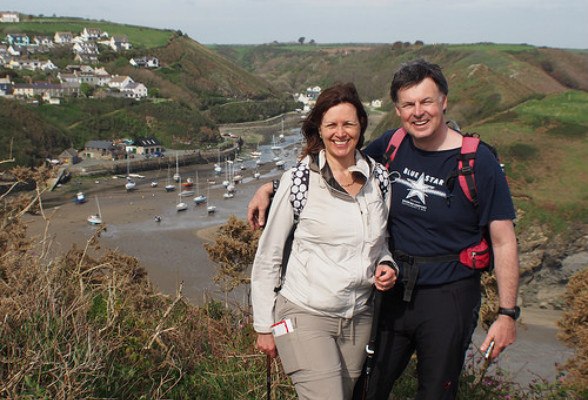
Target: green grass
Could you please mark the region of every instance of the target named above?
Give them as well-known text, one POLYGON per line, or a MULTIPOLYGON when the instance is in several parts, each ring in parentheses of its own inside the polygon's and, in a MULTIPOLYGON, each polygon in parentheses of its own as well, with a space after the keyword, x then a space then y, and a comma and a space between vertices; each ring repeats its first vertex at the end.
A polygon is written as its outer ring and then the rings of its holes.
POLYGON ((8 33, 20 33, 25 32, 30 35, 44 35, 52 37, 57 32, 69 31, 75 35, 81 33, 84 28, 97 28, 108 33, 111 38, 114 35, 126 35, 130 43, 135 47, 149 48, 160 47, 166 44, 175 32, 170 30, 163 30, 135 25, 119 24, 103 21, 87 20, 75 18, 33 18, 32 20, 17 23, 7 24, 0 24, 0 31, 5 35, 8 33))

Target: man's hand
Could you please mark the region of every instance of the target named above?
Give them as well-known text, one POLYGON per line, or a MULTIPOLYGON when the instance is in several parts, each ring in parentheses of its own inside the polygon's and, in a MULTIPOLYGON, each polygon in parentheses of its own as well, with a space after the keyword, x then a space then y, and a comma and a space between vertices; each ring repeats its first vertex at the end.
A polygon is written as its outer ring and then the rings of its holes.
POLYGON ((277 355, 277 351, 273 335, 270 333, 258 333, 256 345, 257 349, 274 359, 277 355))
POLYGON ((495 343, 494 348, 488 359, 493 359, 499 356, 499 355, 505 348, 513 343, 516 339, 516 321, 509 316, 499 315, 495 322, 491 326, 485 339, 480 349, 484 354, 493 340, 495 343))
POLYGON ((394 285, 397 279, 396 273, 393 268, 386 264, 379 264, 376 268, 374 279, 374 284, 376 288, 381 291, 385 291, 391 289, 394 285))
POLYGON ((255 193, 248 205, 247 214, 247 218, 249 225, 252 229, 258 229, 264 226, 265 224, 266 213, 270 205, 270 199, 273 192, 273 186, 271 182, 263 184, 255 193))

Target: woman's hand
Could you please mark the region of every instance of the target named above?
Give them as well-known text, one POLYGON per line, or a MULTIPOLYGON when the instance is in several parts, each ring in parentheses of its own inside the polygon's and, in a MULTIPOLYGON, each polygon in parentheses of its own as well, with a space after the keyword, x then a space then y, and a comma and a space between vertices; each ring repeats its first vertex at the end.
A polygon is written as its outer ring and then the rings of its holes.
POLYGON ((256 348, 272 358, 275 358, 277 355, 277 350, 275 344, 274 338, 272 333, 258 333, 257 338, 256 344, 256 348))
POLYGON ((397 278, 395 270, 390 266, 386 264, 378 264, 376 268, 374 279, 374 284, 376 288, 381 291, 386 291, 392 288, 396 282, 397 278))

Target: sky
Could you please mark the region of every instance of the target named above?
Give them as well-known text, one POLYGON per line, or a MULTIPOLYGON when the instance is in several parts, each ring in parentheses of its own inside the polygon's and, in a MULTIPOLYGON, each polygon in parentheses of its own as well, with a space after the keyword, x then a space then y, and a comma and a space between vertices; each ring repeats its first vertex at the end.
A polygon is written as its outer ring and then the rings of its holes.
POLYGON ((85 0, 0 0, 0 11, 15 11, 27 14, 51 16, 71 16, 159 28, 180 30, 202 44, 260 44, 274 42, 296 42, 300 37, 320 43, 385 43, 422 41, 426 44, 443 43, 470 43, 485 42, 515 44, 526 44, 559 48, 588 49, 588 0, 307 0, 85 0))

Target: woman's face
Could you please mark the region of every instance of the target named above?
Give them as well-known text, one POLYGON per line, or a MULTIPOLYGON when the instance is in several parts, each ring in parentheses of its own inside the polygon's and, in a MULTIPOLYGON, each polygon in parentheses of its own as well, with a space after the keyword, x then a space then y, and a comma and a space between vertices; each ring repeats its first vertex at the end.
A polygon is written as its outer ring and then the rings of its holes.
POLYGON ((361 128, 355 106, 349 103, 341 103, 330 108, 323 116, 319 131, 321 135, 327 155, 327 159, 332 158, 341 162, 354 164, 355 158, 355 150, 360 138, 361 128))

